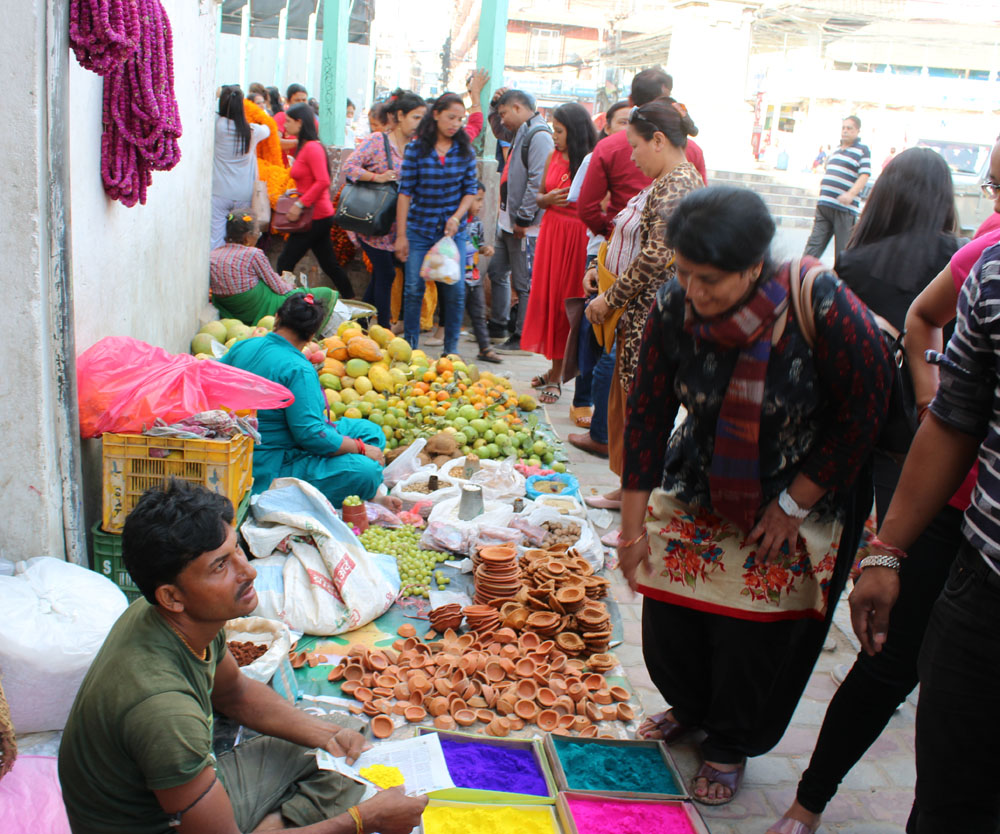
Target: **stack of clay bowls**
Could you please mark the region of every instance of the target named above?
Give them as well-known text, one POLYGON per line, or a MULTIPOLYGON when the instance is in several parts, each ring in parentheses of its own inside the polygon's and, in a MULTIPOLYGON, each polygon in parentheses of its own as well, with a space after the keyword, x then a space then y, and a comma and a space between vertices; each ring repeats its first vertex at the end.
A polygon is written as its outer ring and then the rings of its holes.
POLYGON ((442 633, 448 629, 458 629, 462 623, 463 617, 460 603, 452 603, 437 607, 429 612, 429 620, 433 629, 439 633, 442 633))
POLYGON ((512 545, 486 546, 479 549, 479 565, 475 571, 475 603, 483 605, 488 604, 495 600, 513 598, 521 586, 521 572, 518 564, 516 547, 512 545))
POLYGON ((575 617, 578 630, 583 640, 588 654, 603 653, 607 651, 611 639, 612 629, 610 618, 606 606, 602 603, 588 603, 583 609, 576 613, 575 617))
POLYGON ((488 633, 495 631, 501 624, 499 613, 496 608, 482 604, 478 604, 462 608, 463 614, 470 629, 475 632, 488 633))
POLYGON ((358 701, 349 708, 351 712, 371 716, 373 734, 380 739, 392 734, 397 722, 432 722, 435 727, 445 730, 481 725, 478 732, 501 737, 533 724, 544 731, 587 737, 598 737, 600 721, 632 721, 635 717, 626 688, 609 685, 603 675, 567 653, 555 642, 528 630, 519 635, 512 629, 500 627, 490 633, 457 635, 453 629, 446 630, 441 639, 426 644, 414 637, 394 641, 392 649, 369 649, 359 645, 351 646, 345 659, 328 673, 331 681, 341 681, 344 694, 358 701))

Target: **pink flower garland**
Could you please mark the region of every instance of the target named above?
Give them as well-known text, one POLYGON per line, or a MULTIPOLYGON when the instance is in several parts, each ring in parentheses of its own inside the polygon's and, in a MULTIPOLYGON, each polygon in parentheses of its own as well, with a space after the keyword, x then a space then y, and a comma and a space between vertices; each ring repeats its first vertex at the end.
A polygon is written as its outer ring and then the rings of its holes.
POLYGON ((146 194, 154 170, 171 170, 181 158, 178 139, 182 131, 173 84, 172 35, 169 19, 159 0, 71 0, 70 17, 71 42, 80 64, 104 76, 102 155, 102 179, 107 195, 129 207, 146 202, 146 194))

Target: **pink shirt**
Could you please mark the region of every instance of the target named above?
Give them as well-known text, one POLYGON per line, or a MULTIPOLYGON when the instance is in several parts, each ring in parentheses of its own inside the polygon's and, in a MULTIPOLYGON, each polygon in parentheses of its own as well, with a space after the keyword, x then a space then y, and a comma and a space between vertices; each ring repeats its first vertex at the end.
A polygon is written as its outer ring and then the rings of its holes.
POLYGON ((334 214, 330 193, 331 181, 327 161, 326 150, 320 141, 309 141, 301 148, 290 170, 290 174, 299 193, 299 199, 305 207, 313 207, 313 219, 317 220, 329 217, 334 214))
POLYGON ((974 237, 977 238, 995 229, 1000 229, 1000 212, 994 212, 985 220, 983 222, 977 230, 974 237))

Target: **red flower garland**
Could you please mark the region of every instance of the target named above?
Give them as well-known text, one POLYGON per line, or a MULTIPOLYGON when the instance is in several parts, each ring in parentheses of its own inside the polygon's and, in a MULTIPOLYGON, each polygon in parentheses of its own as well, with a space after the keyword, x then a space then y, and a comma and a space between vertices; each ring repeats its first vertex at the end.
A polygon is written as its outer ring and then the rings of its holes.
POLYGON ((172 33, 169 20, 159 0, 71 0, 70 17, 71 42, 80 64, 104 76, 102 155, 102 179, 107 195, 129 207, 146 202, 146 194, 154 170, 171 170, 180 159, 178 139, 182 131, 173 84, 172 33))

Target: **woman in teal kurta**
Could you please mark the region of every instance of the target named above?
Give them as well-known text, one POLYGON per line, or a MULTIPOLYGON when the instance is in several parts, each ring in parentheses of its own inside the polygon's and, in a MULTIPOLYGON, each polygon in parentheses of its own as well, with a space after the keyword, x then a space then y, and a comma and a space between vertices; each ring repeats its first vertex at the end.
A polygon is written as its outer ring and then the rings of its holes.
POLYGON ((255 449, 253 457, 254 494, 266 490, 276 477, 293 477, 308 481, 325 495, 334 507, 340 507, 345 497, 356 494, 364 500, 373 500, 382 479, 385 439, 382 429, 368 420, 343 418, 332 424, 324 416, 327 403, 314 366, 301 352, 327 314, 322 304, 308 294, 297 294, 288 298, 278 311, 274 330, 266 336, 243 340, 234 344, 221 361, 283 385, 293 393, 294 401, 287 408, 262 410, 257 413, 261 442, 255 449))

